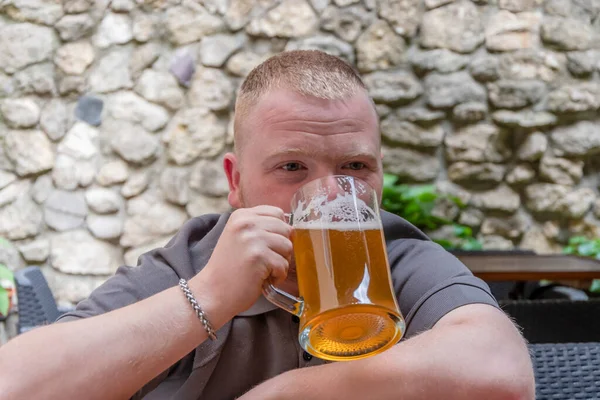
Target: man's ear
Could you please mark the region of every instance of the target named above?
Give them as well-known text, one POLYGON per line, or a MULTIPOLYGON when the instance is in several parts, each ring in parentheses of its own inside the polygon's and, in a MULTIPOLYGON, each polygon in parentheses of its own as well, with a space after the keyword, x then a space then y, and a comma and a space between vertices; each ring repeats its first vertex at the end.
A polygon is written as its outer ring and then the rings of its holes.
POLYGON ((238 163, 238 160, 235 154, 230 152, 230 153, 225 154, 224 158, 223 165, 224 170, 227 177, 229 188, 228 201, 231 207, 235 209, 242 208, 240 182, 240 175, 238 163))

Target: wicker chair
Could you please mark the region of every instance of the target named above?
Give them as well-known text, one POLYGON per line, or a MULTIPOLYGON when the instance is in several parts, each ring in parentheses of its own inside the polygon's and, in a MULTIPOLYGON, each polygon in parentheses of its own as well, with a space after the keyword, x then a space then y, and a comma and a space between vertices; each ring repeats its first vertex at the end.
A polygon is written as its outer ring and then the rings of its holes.
POLYGON ((529 300, 501 301, 499 306, 522 328, 524 337, 532 344, 539 343, 596 342, 600 342, 600 299, 593 299, 582 301, 576 301, 564 299, 549 299, 545 300, 529 300))
POLYGON ((54 298, 45 278, 39 267, 28 267, 15 272, 15 279, 16 285, 18 314, 19 318, 17 329, 17 333, 20 334, 37 327, 54 322, 62 313, 58 308, 54 298))
POLYGON ((589 400, 600 399, 600 342, 590 343, 559 343, 533 344, 529 346, 533 363, 536 381, 536 400, 567 400, 576 399, 589 400))

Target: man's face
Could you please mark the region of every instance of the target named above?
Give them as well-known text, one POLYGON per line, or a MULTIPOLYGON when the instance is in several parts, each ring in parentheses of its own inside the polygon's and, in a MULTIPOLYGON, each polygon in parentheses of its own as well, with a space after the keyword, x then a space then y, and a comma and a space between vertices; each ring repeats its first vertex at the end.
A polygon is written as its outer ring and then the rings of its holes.
POLYGON ((286 212, 290 211, 290 202, 293 195, 301 186, 313 180, 330 175, 350 175, 364 180, 374 188, 380 197, 382 188, 382 169, 377 116, 366 93, 361 91, 345 100, 326 100, 304 96, 288 90, 275 90, 264 95, 251 110, 239 132, 243 137, 243 147, 238 157, 230 153, 226 155, 224 165, 230 186, 229 203, 235 208, 269 205, 280 207, 286 212))

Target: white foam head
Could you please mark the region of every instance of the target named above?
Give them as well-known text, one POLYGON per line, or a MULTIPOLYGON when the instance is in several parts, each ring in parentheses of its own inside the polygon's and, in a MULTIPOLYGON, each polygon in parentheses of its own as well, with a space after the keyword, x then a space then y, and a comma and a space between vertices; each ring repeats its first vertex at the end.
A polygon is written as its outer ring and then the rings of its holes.
POLYGON ((293 215, 294 226, 298 228, 313 229, 337 229, 346 230, 350 229, 354 230, 359 229, 380 229, 380 223, 375 211, 370 207, 363 200, 348 193, 342 193, 336 195, 335 199, 330 200, 328 194, 323 194, 314 196, 307 202, 299 201, 295 209, 292 211, 293 215))
POLYGON ((318 221, 313 221, 294 223, 294 229, 319 230, 325 230, 348 231, 356 231, 377 230, 381 229, 381 225, 378 221, 358 222, 323 222, 316 220, 318 221))

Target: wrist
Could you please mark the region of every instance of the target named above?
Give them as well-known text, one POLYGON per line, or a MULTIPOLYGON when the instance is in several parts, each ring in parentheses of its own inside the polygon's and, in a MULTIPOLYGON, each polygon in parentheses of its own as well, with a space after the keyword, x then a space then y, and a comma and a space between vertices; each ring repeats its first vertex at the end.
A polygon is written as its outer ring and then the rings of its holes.
POLYGON ((226 292, 219 289, 218 283, 212 281, 209 270, 204 270, 187 282, 190 289, 206 316, 215 331, 219 329, 226 323, 233 318, 236 314, 228 303, 227 297, 222 294, 226 292))

